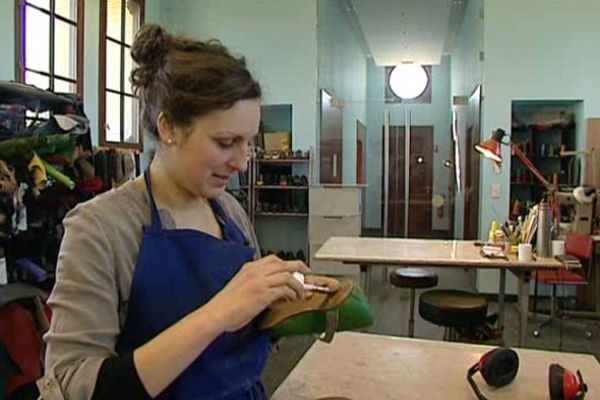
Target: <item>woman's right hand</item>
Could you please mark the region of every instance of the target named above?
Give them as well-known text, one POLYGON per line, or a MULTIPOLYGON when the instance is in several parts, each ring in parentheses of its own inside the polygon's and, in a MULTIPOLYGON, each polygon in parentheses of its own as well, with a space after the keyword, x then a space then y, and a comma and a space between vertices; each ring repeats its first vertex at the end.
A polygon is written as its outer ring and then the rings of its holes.
POLYGON ((227 285, 202 308, 210 314, 212 318, 224 332, 230 332, 238 330, 246 325, 261 312, 270 305, 282 299, 288 299, 293 300, 304 297, 303 285, 291 273, 298 271, 305 274, 311 273, 309 269, 302 261, 284 261, 273 254, 258 260, 246 263, 227 285))

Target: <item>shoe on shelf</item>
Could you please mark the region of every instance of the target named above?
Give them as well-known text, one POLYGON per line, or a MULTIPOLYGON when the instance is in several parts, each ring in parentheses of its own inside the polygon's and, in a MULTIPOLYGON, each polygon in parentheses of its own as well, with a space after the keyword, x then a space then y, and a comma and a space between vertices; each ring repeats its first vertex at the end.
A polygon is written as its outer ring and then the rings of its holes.
POLYGON ((282 186, 288 186, 288 181, 286 175, 281 175, 279 179, 279 185, 282 186))
POLYGON ((300 186, 308 186, 308 177, 307 179, 306 175, 301 175, 300 180, 300 186))
POLYGON ((263 184, 269 186, 274 184, 273 180, 273 176, 269 173, 265 173, 264 175, 263 184))

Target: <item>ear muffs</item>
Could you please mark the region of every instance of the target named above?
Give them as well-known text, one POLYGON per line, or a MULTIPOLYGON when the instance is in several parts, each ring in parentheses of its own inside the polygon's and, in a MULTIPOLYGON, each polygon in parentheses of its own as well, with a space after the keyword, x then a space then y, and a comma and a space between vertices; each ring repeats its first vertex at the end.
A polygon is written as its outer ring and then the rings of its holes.
POLYGON ((470 368, 467 377, 468 381, 479 400, 487 400, 485 396, 481 393, 472 377, 477 371, 481 372, 483 378, 488 385, 498 388, 508 385, 515 377, 518 371, 519 365, 519 361, 517 353, 513 350, 509 348, 496 348, 483 355, 478 362, 470 368))
POLYGON ((576 375, 569 371, 564 369, 560 364, 551 364, 549 368, 549 387, 551 400, 580 400, 584 399, 587 387, 579 370, 576 373, 576 375))

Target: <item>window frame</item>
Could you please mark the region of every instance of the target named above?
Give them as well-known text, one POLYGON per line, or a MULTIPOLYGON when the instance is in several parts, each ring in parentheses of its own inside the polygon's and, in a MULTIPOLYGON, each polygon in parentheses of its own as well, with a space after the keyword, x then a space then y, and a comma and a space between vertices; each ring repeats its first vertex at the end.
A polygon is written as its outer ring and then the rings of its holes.
POLYGON ((57 19, 70 25, 73 25, 73 21, 55 13, 54 0, 50 0, 50 9, 49 11, 27 2, 27 0, 15 0, 15 74, 17 82, 25 83, 25 74, 27 70, 48 77, 51 89, 53 89, 54 79, 60 79, 75 84, 76 90, 75 92, 80 99, 83 99, 84 77, 83 71, 85 18, 84 4, 84 0, 76 0, 77 4, 77 19, 75 23, 76 31, 76 38, 77 42, 75 47, 76 57, 76 72, 75 81, 71 78, 66 77, 54 74, 54 57, 56 44, 54 42, 55 22, 57 19), (25 31, 26 27, 23 22, 25 6, 31 7, 50 16, 49 27, 49 73, 29 68, 26 68, 24 57, 26 52, 25 47, 25 31))
POLYGON ((430 105, 433 101, 433 69, 431 65, 421 65, 427 74, 428 78, 427 86, 421 94, 415 98, 411 99, 407 99, 399 97, 393 92, 389 84, 389 77, 395 66, 385 66, 384 76, 385 104, 419 104, 430 105))
POLYGON ((145 18, 145 0, 121 0, 121 36, 120 41, 116 41, 107 35, 107 7, 108 0, 100 0, 100 34, 99 57, 99 126, 99 145, 106 148, 136 150, 143 151, 143 131, 141 128, 141 117, 138 112, 139 123, 138 143, 129 143, 124 141, 124 102, 120 101, 120 133, 121 137, 119 142, 109 141, 106 138, 106 93, 111 92, 122 96, 126 96, 136 98, 133 94, 126 93, 124 87, 124 81, 130 78, 124 76, 126 48, 132 46, 124 42, 125 22, 125 5, 127 1, 132 1, 138 4, 140 8, 140 27, 144 24, 145 18), (121 79, 119 91, 107 88, 106 64, 107 42, 109 40, 117 44, 121 47, 121 56, 120 75, 121 79))

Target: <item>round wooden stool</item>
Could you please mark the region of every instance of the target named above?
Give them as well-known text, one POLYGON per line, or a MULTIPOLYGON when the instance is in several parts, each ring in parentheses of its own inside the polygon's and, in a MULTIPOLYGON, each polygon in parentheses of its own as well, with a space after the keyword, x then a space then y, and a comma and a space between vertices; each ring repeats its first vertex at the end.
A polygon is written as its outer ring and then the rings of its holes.
POLYGON ((410 308, 408 334, 409 337, 414 337, 414 319, 415 297, 415 290, 429 288, 436 286, 438 282, 438 278, 437 274, 422 268, 400 268, 390 273, 390 280, 391 284, 397 287, 410 289, 410 308))
POLYGON ((437 325, 445 327, 444 339, 452 339, 454 328, 471 327, 475 327, 484 323, 486 319, 488 302, 485 298, 476 294, 460 290, 432 290, 424 293, 420 296, 419 305, 419 313, 422 318, 437 325))

